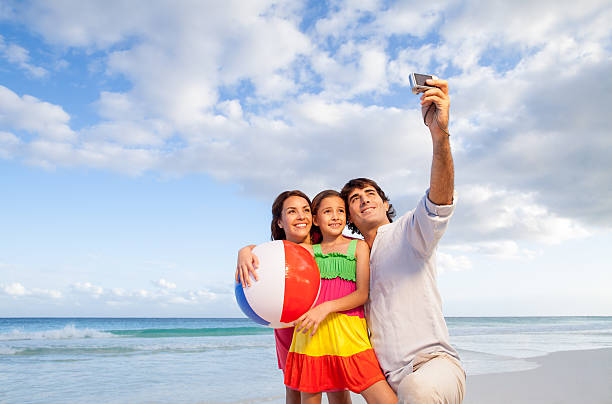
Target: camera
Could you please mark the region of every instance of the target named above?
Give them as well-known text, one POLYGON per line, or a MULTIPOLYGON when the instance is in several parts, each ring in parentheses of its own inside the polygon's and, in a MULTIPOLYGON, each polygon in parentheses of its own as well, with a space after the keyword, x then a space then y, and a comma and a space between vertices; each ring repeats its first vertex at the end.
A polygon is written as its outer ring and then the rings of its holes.
POLYGON ((410 85, 413 93, 418 94, 426 91, 435 87, 427 85, 424 82, 428 79, 437 79, 436 75, 430 75, 414 73, 411 73, 409 76, 410 85))

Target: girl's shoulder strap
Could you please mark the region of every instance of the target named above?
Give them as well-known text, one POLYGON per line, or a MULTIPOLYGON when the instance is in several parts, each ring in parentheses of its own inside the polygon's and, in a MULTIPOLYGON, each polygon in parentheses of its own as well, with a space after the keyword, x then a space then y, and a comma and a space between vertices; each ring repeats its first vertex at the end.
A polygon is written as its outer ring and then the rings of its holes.
POLYGON ((355 257, 355 254, 358 240, 357 239, 353 239, 349 244, 346 255, 349 257, 355 257))
POLYGON ((314 254, 318 254, 323 255, 321 247, 321 244, 316 244, 312 245, 312 246, 314 254))

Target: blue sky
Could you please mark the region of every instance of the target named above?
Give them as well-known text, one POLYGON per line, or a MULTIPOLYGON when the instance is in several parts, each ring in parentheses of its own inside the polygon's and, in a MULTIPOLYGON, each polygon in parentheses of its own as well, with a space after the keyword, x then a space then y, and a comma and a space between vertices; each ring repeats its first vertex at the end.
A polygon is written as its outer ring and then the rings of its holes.
POLYGON ((417 98, 407 89, 409 72, 434 73, 449 80, 451 93, 451 141, 456 164, 457 211, 438 251, 439 281, 446 315, 611 315, 612 209, 612 142, 607 118, 612 100, 612 37, 609 25, 612 9, 606 2, 525 2, 518 5, 449 1, 432 4, 371 1, 259 1, 246 2, 2 2, 0 15, 0 316, 242 316, 233 299, 232 279, 237 249, 244 244, 264 242, 269 238, 270 204, 284 189, 301 189, 312 196, 324 188, 339 188, 350 178, 367 175, 381 184, 400 213, 412 209, 427 187, 431 155, 430 136, 421 121, 417 98))

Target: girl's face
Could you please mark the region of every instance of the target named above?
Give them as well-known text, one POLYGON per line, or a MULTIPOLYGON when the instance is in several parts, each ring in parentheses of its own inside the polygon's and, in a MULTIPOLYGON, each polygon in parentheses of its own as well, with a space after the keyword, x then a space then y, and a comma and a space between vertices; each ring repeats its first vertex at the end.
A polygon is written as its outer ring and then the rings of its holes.
POLYGON ((331 196, 323 199, 320 204, 314 218, 314 224, 319 227, 323 236, 339 236, 344 230, 346 223, 346 211, 344 202, 342 198, 335 196, 331 196))
POLYGON ((281 218, 278 222, 278 226, 284 230, 287 240, 296 243, 301 243, 309 240, 310 231, 312 226, 312 215, 310 206, 307 200, 299 196, 289 196, 283 203, 281 218))

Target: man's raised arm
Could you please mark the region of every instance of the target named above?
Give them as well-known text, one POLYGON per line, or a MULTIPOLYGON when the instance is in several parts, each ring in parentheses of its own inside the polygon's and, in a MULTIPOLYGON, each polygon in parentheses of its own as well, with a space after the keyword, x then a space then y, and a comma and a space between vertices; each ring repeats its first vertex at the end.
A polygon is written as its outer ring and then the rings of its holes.
POLYGON ((422 94, 421 99, 422 112, 425 123, 429 128, 432 137, 433 149, 433 157, 431 169, 429 197, 430 201, 437 205, 449 205, 453 203, 454 183, 454 172, 453 161, 450 147, 448 127, 449 121, 449 109, 450 101, 448 93, 448 81, 436 79, 431 79, 426 81, 427 84, 438 88, 428 90, 422 94))

